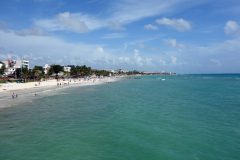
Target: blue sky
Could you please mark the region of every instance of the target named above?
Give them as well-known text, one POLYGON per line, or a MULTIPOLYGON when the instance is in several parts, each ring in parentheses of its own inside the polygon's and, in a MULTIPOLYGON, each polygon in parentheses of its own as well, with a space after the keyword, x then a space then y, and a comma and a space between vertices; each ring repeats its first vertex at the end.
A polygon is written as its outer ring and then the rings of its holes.
POLYGON ((30 60, 30 68, 36 65, 53 64, 58 64, 65 65, 69 64, 90 66, 95 69, 115 69, 149 71, 166 71, 179 73, 239 73, 240 65, 240 0, 203 0, 199 1, 187 0, 150 0, 146 1, 140 0, 60 0, 0 0, 0 60, 13 59, 19 59, 22 54, 26 60, 30 60))

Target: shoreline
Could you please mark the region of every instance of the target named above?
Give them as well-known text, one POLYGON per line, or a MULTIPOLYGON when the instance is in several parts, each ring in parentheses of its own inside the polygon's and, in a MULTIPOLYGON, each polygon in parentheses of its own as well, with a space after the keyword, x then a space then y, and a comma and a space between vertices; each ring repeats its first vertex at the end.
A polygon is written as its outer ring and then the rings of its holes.
POLYGON ((0 110, 6 108, 17 105, 18 104, 30 101, 33 98, 37 98, 40 96, 35 96, 35 94, 40 94, 45 93, 49 91, 55 91, 65 89, 72 87, 81 87, 86 86, 97 85, 105 83, 117 81, 119 77, 106 77, 108 78, 97 79, 96 78, 94 83, 93 79, 84 81, 76 81, 78 80, 77 78, 75 82, 73 81, 69 82, 69 86, 68 84, 62 85, 57 85, 57 83, 63 82, 68 83, 68 81, 59 81, 53 80, 45 81, 40 83, 40 86, 35 86, 36 82, 22 83, 22 85, 20 84, 14 83, 14 86, 4 87, 9 90, 2 90, 5 88, 1 87, 0 90, 0 110), (14 93, 15 95, 18 94, 18 98, 16 98, 12 99, 12 94, 14 93))
MULTIPOLYGON (((40 82, 40 86, 38 82, 19 83, 7 83, 8 86, 2 87, 0 89, 0 96, 1 98, 1 93, 5 93, 10 92, 23 90, 37 88, 49 87, 58 86, 57 84, 57 83, 61 83, 63 85, 58 85, 61 86, 66 86, 76 84, 89 83, 94 82, 92 83, 98 82, 104 80, 109 80, 117 78, 118 77, 110 78, 112 77, 108 77, 104 78, 96 79, 83 80, 82 78, 76 79, 72 79, 65 81, 61 80, 59 81, 55 80, 51 80, 40 82), (66 84, 63 84, 64 82, 66 84)), ((1 84, 4 85, 6 84, 1 84)))

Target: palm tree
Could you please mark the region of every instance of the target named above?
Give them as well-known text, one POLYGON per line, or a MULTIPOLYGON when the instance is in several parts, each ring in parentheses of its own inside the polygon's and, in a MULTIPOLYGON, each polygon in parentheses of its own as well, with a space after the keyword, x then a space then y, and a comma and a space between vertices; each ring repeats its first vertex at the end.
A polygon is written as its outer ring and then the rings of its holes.
POLYGON ((51 74, 52 75, 54 72, 52 67, 48 70, 47 74, 49 78, 51 74))
POLYGON ((28 76, 27 72, 26 74, 25 72, 22 76, 22 77, 24 80, 25 83, 28 76))
POLYGON ((64 71, 64 76, 67 77, 69 76, 69 72, 68 71, 64 71))

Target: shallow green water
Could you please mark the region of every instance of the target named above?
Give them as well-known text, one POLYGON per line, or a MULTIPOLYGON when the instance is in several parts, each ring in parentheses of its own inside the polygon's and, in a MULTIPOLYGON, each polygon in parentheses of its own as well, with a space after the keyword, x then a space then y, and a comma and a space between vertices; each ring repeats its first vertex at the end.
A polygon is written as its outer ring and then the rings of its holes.
POLYGON ((38 96, 31 99, 29 95, 21 96, 20 94, 19 98, 27 98, 28 102, 17 104, 12 107, 0 110, 0 159, 16 159, 20 160, 33 159, 97 159, 185 159, 221 160, 240 159, 240 75, 180 75, 178 76, 161 76, 165 81, 161 81, 155 76, 145 76, 140 79, 123 79, 115 83, 81 87, 78 86, 38 93, 38 96))

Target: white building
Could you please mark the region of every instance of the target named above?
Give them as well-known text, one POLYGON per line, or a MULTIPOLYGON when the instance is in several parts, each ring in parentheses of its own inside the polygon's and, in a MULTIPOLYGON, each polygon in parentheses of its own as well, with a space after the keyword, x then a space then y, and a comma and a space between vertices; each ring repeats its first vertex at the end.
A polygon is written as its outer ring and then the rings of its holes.
POLYGON ((118 69, 117 68, 116 73, 120 72, 124 72, 123 71, 122 69, 118 69))
MULTIPOLYGON (((50 69, 52 65, 49 66, 48 64, 44 64, 46 65, 43 67, 45 75, 46 74, 47 74, 49 69, 50 69)), ((71 70, 71 67, 67 65, 64 65, 62 66, 65 72, 69 72, 70 74, 71 70)), ((63 76, 64 74, 64 72, 61 72, 57 74, 58 76, 63 76)), ((52 74, 52 76, 55 76, 56 74, 54 74, 56 73, 52 74)))
POLYGON ((25 60, 20 61, 22 60, 11 60, 10 63, 13 67, 14 65, 14 68, 21 68, 21 66, 22 64, 22 67, 27 68, 29 71, 29 61, 25 60))
POLYGON ((109 69, 104 69, 109 72, 115 73, 115 70, 109 69))
POLYGON ((2 61, 0 62, 4 63, 6 68, 8 68, 8 67, 10 63, 10 59, 8 63, 8 61, 2 61))
MULTIPOLYGON (((14 72, 15 72, 17 68, 21 68, 21 63, 23 67, 29 69, 29 61, 25 60, 8 60, 6 61, 0 61, 3 62, 5 65, 6 69, 4 75, 14 74, 14 72)), ((0 64, 0 67, 2 67, 2 64, 0 64)))
POLYGON ((3 75, 7 75, 14 74, 14 72, 17 70, 15 68, 11 67, 10 67, 5 70, 5 74, 3 75))
POLYGON ((50 68, 51 67, 47 65, 49 64, 45 64, 44 68, 43 66, 44 72, 44 74, 48 74, 47 73, 50 68))
POLYGON ((71 73, 69 72, 71 72, 71 67, 64 65, 63 68, 64 66, 64 71, 67 72, 71 73))

